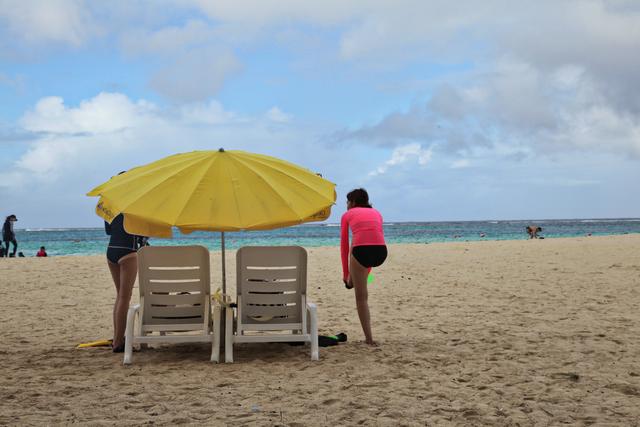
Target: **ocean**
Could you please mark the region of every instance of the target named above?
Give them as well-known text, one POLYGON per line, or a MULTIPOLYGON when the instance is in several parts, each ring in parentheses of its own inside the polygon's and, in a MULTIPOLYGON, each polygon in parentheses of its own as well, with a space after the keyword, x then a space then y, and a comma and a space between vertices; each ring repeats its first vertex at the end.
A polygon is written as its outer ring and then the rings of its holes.
MULTIPOLYGON (((528 239, 525 229, 527 225, 534 224, 541 226, 543 230, 540 235, 546 238, 571 237, 594 235, 614 235, 634 233, 640 233, 640 218, 622 219, 525 220, 503 221, 418 222, 384 223, 385 237, 388 243, 428 243, 456 241, 505 240, 528 239)), ((44 229, 15 230, 18 242, 18 251, 22 251, 25 256, 34 256, 41 246, 45 246, 49 256, 104 254, 108 241, 104 228, 44 229)), ((227 248, 234 249, 244 246, 257 245, 297 245, 310 247, 339 245, 340 224, 305 224, 286 228, 266 231, 229 232, 225 234, 225 243, 227 248)), ((195 232, 189 235, 184 235, 175 230, 173 239, 150 239, 151 245, 203 245, 212 250, 220 250, 220 232, 195 232)))

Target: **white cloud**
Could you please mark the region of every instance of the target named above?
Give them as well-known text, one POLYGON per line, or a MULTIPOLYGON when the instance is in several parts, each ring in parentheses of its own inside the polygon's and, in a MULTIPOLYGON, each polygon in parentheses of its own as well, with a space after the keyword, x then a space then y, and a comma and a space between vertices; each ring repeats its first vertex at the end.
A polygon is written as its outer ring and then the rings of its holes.
POLYGON ((151 79, 150 84, 155 90, 171 99, 186 102, 200 101, 208 99, 216 94, 228 77, 240 71, 242 67, 235 55, 229 51, 220 51, 216 49, 203 48, 192 50, 176 58, 172 63, 157 71, 151 79))
POLYGON ((206 124, 211 125, 222 124, 242 119, 232 112, 225 110, 223 106, 217 101, 213 100, 206 103, 194 103, 183 105, 179 107, 180 117, 185 124, 206 124))
MULTIPOLYGON (((113 93, 103 93, 81 102, 76 106, 67 106, 61 97, 42 98, 20 121, 23 129, 32 132, 17 143, 27 147, 26 151, 15 160, 14 166, 0 171, 0 183, 9 181, 4 178, 11 177, 11 188, 25 191, 28 187, 43 183, 56 184, 61 190, 67 185, 73 188, 89 186, 92 181, 104 180, 115 173, 178 152, 224 148, 245 150, 268 154, 299 162, 331 178, 333 172, 322 163, 334 155, 332 151, 320 156, 308 156, 312 146, 318 153, 325 148, 316 146, 313 130, 290 126, 273 129, 273 121, 261 114, 254 116, 243 115, 226 110, 219 102, 214 101, 160 108, 144 100, 133 101, 123 94, 113 93)), ((287 115, 278 110, 270 112, 280 120, 287 115)))
MULTIPOLYGON (((207 1, 201 0, 162 2, 89 2, 78 0, 0 0, 0 20, 6 23, 4 31, 0 28, 0 50, 11 50, 15 40, 30 44, 60 43, 75 47, 85 46, 91 39, 112 37, 119 40, 121 49, 131 56, 150 56, 159 60, 151 68, 151 86, 170 99, 187 102, 206 99, 217 92, 226 79, 241 68, 236 49, 279 43, 283 33, 294 30, 304 35, 298 43, 305 44, 310 35, 320 36, 333 50, 333 55, 322 55, 323 61, 344 60, 343 65, 400 69, 410 62, 482 64, 487 72, 500 72, 501 57, 521 67, 526 78, 556 79, 558 86, 566 85, 586 75, 615 108, 640 112, 640 99, 637 95, 636 72, 640 67, 637 41, 640 37, 640 4, 632 1, 605 2, 598 0, 563 2, 544 0, 524 5, 506 0, 487 1, 481 5, 471 0, 460 0, 456 2, 401 0, 392 3, 380 0, 305 2, 286 0, 207 1)), ((317 56, 316 50, 296 49, 297 60, 311 60, 317 56)), ((537 83, 529 79, 529 88, 537 83)), ((536 120, 548 120, 543 115, 536 120)), ((289 39, 287 47, 294 45, 289 39)))
POLYGON ((468 159, 459 159, 452 162, 452 163, 450 167, 453 169, 461 169, 465 168, 470 167, 471 163, 468 159))
POLYGON ((169 25, 160 29, 134 28, 124 33, 121 37, 120 43, 122 48, 127 54, 132 56, 141 55, 157 55, 162 56, 173 55, 191 47, 196 46, 209 44, 212 38, 218 35, 214 28, 201 20, 190 20, 181 26, 169 25))
POLYGON ((421 145, 417 143, 413 143, 407 145, 401 146, 394 149, 389 160, 375 170, 368 173, 371 177, 384 174, 391 168, 404 164, 411 160, 415 159, 418 165, 425 166, 431 161, 432 155, 432 148, 423 149, 421 145))
POLYGON ((77 47, 86 43, 90 37, 100 32, 100 27, 82 1, 78 0, 26 0, 20 1, 0 0, 0 20, 6 23, 6 29, 12 38, 31 44, 39 44, 51 42, 66 44, 77 47))
POLYGON ((292 116, 283 112, 279 108, 274 106, 274 107, 267 111, 266 116, 268 119, 274 122, 281 123, 286 123, 291 121, 292 116))
POLYGON ((295 0, 263 0, 223 1, 193 0, 192 3, 202 10, 208 17, 233 25, 244 24, 250 29, 257 27, 275 25, 280 23, 299 22, 321 25, 333 25, 344 22, 361 12, 369 8, 368 4, 377 5, 384 3, 377 0, 345 2, 338 0, 327 0, 321 3, 311 2, 302 2, 295 0))
POLYGON ((640 159, 640 113, 617 108, 610 103, 607 95, 599 84, 580 67, 569 65, 546 71, 521 62, 505 58, 500 61, 482 68, 467 84, 455 87, 448 85, 437 88, 431 100, 422 105, 415 105, 408 111, 391 113, 375 124, 337 134, 337 139, 358 141, 385 147, 399 147, 411 140, 419 140, 437 144, 437 150, 468 155, 478 150, 492 149, 494 154, 510 155, 520 153, 539 155, 550 155, 562 151, 588 150, 596 152, 611 152, 640 159))
POLYGON ((34 132, 70 134, 75 133, 87 133, 91 134, 115 132, 131 127, 142 117, 154 111, 155 107, 150 103, 143 101, 136 103, 131 102, 125 95, 114 93, 101 93, 90 100, 84 101, 76 108, 65 107, 63 98, 57 97, 47 97, 40 100, 32 111, 28 111, 21 120, 21 125, 27 130, 34 132))

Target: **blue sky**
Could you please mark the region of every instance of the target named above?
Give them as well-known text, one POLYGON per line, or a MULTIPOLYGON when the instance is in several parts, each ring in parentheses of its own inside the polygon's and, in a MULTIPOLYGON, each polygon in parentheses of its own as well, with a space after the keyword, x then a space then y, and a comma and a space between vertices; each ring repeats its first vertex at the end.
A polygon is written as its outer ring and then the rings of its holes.
POLYGON ((93 2, 78 0, 20 1, 0 0, 0 215, 17 214, 20 228, 100 226, 93 210, 96 201, 84 193, 119 171, 178 152, 222 147, 252 151, 284 158, 319 172, 337 184, 338 202, 331 219, 336 222, 343 210, 345 193, 363 185, 387 221, 639 217, 640 201, 631 189, 640 181, 640 103, 639 90, 640 6, 634 1, 542 1, 527 5, 506 1, 339 1, 311 2, 263 0, 227 1, 186 0, 93 2))

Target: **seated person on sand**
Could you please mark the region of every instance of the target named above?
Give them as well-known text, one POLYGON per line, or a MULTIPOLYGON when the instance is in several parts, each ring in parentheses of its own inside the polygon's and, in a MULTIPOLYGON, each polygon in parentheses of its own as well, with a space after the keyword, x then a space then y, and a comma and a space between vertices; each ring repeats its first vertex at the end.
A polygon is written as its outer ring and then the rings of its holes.
POLYGON ((537 239, 538 237, 538 233, 542 231, 542 228, 538 226, 532 225, 526 227, 526 230, 531 240, 532 239, 537 239))

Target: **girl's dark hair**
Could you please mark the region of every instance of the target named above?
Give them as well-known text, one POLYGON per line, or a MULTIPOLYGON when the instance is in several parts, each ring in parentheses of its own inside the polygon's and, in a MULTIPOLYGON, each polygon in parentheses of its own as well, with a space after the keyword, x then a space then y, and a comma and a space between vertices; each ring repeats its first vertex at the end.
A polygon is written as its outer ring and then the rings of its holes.
POLYGON ((373 206, 369 202, 369 198, 368 194, 366 190, 362 188, 358 188, 353 190, 347 194, 347 200, 353 203, 355 207, 361 207, 370 208, 373 206))

